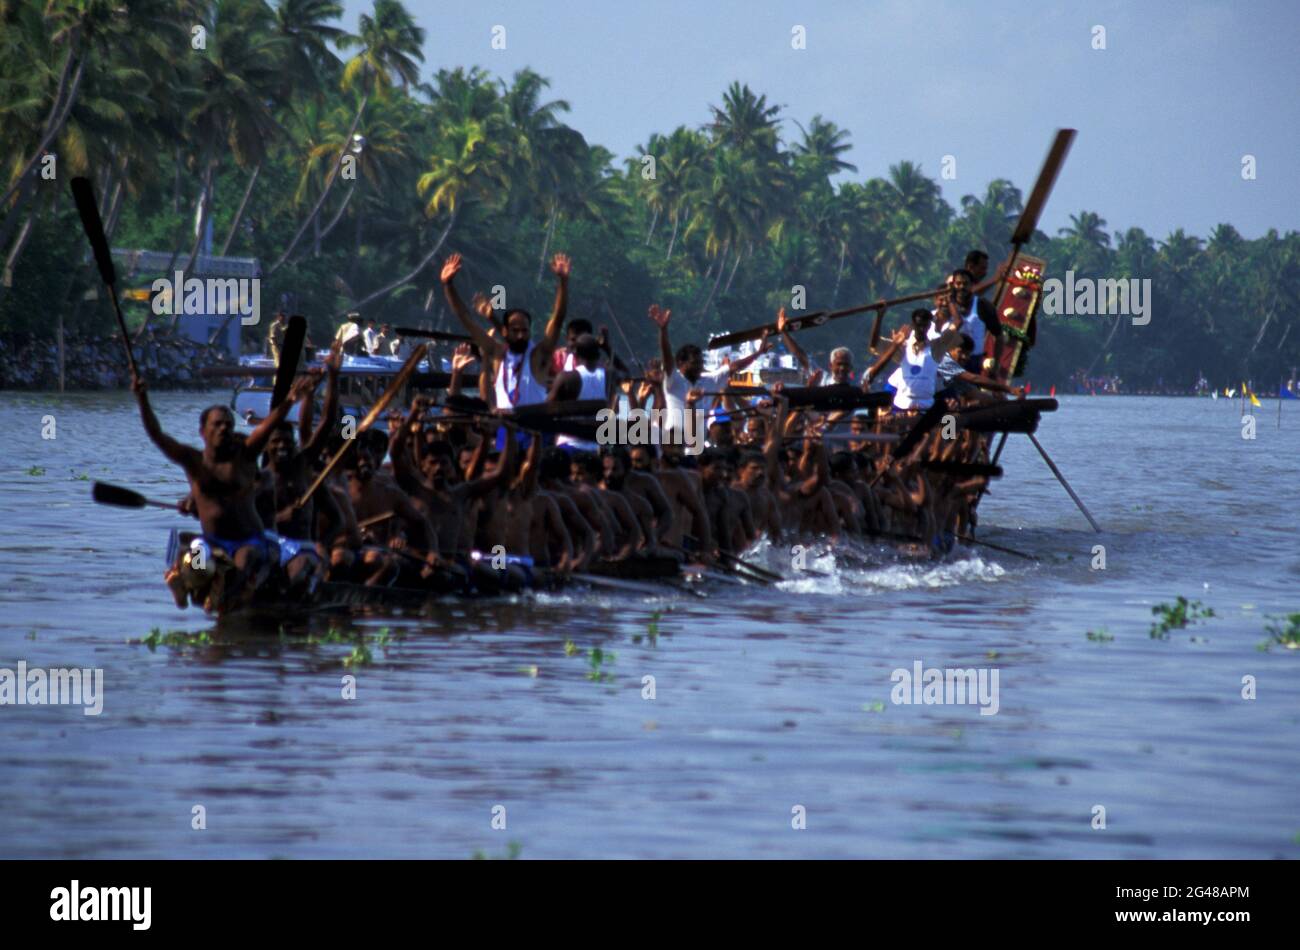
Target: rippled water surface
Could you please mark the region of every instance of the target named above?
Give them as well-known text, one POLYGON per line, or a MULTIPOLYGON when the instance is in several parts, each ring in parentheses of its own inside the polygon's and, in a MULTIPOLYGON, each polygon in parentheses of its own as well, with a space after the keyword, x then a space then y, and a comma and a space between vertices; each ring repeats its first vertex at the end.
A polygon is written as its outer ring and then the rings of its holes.
MULTIPOLYGON (((523 857, 1300 857, 1300 650, 1260 649, 1269 615, 1300 611, 1300 407, 1264 402, 1254 440, 1243 440, 1238 406, 1197 399, 1065 398, 1038 435, 1106 531, 1094 535, 1024 436, 1013 436, 1001 458, 1008 475, 982 503, 983 538, 1036 555, 1037 563, 978 547, 940 565, 812 559, 831 575, 764 590, 729 586, 652 598, 582 591, 497 602, 448 602, 427 616, 313 619, 311 633, 369 633, 373 663, 345 669, 352 645, 229 631, 173 606, 161 580, 166 535, 179 516, 96 507, 87 478, 120 483, 168 500, 184 492, 182 476, 147 443, 128 394, 44 395, 0 393, 0 667, 102 667, 105 710, 96 718, 68 706, 0 706, 0 857, 465 857, 518 850, 523 857), (902 705, 891 702, 891 672, 922 666, 997 670, 998 713, 982 717, 976 705, 902 705), (1180 595, 1203 601, 1217 616, 1160 640, 1148 637, 1152 606, 1180 595), (150 648, 137 642, 152 630, 214 631, 211 645, 150 648), (593 679, 590 649, 604 650, 606 679, 593 679), (341 699, 341 677, 356 675, 356 699, 341 699), (1091 570, 1095 544, 1105 545, 1106 570, 1091 570), (42 439, 42 416, 54 415, 57 438, 42 439), (206 830, 192 829, 194 806, 206 809, 206 830), (1242 699, 1244 676, 1254 677, 1256 699, 1242 699), (491 827, 496 805, 504 806, 505 830, 491 827), (798 805, 806 812, 806 830, 791 828, 798 805), (643 698, 643 677, 654 676, 654 699, 643 698), (1107 827, 1092 827, 1099 804, 1107 827)), ((197 442, 196 411, 222 394, 156 394, 155 405, 168 432, 197 442)), ((765 551, 766 564, 789 573, 789 554, 765 551)))

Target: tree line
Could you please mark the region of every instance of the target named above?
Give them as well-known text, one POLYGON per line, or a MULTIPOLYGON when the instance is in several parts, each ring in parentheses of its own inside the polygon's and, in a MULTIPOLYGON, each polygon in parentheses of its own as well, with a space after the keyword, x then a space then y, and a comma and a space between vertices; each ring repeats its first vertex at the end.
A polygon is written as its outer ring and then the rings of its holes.
MULTIPOLYGON (((505 79, 475 67, 442 68, 422 79, 424 30, 398 0, 376 0, 352 34, 339 26, 343 6, 330 0, 131 0, 21 0, 0 4, 0 330, 53 335, 58 314, 72 331, 111 332, 111 310, 92 295, 97 283, 66 183, 75 174, 92 178, 113 246, 174 251, 175 267, 191 270, 210 221, 213 253, 261 259, 263 313, 288 294, 322 340, 349 309, 397 326, 423 321, 448 327, 437 285, 439 262, 454 249, 466 257, 467 287, 505 290, 507 303, 544 313, 549 297, 544 265, 551 252, 563 249, 575 259, 570 313, 609 326, 614 345, 645 357, 655 349, 645 309, 652 301, 674 310, 674 339, 705 341, 710 334, 764 323, 801 288, 807 310, 847 306, 933 287, 975 247, 1000 260, 1023 202, 1022 189, 1002 178, 950 205, 918 162, 901 160, 882 178, 853 180, 849 132, 821 114, 801 121, 739 82, 701 110, 701 123, 651 135, 623 161, 567 124, 568 102, 549 96, 549 80, 526 68, 505 79)), ((1300 363, 1300 236, 1296 231, 1248 240, 1225 222, 1204 239, 1178 230, 1160 239, 1134 227, 1113 234, 1098 213, 1082 210, 1055 234, 1036 233, 1027 252, 1047 259, 1050 277, 1151 279, 1152 318, 1142 327, 1123 316, 1044 316, 1028 377, 1045 386, 1078 372, 1119 376, 1132 385, 1191 387, 1200 371, 1221 384, 1248 377, 1266 389, 1300 363)), ((804 345, 817 352, 848 341, 863 360, 870 315, 807 331, 804 345)))

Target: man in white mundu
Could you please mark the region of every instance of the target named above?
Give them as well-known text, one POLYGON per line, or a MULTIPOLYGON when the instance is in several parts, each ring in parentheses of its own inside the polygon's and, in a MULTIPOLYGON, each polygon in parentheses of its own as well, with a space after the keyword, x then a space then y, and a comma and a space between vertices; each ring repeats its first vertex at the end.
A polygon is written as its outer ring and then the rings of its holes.
POLYGON ((868 384, 897 356, 901 356, 900 364, 887 381, 895 390, 892 407, 898 412, 927 409, 933 405, 936 388, 937 364, 933 351, 940 342, 930 340, 928 334, 931 322, 931 312, 924 309, 915 309, 911 316, 911 332, 905 327, 898 328, 891 337, 891 342, 867 374, 868 384))
POLYGON ((496 408, 508 410, 516 406, 545 402, 547 394, 547 381, 551 374, 551 362, 564 320, 567 303, 567 288, 571 265, 565 254, 555 254, 550 268, 558 280, 554 307, 541 340, 535 342, 531 337, 531 316, 525 309, 511 309, 506 312, 504 320, 504 340, 489 336, 480 322, 473 319, 454 286, 454 279, 462 265, 461 254, 452 254, 443 265, 441 278, 449 306, 471 336, 483 355, 485 365, 497 366, 494 387, 496 408))

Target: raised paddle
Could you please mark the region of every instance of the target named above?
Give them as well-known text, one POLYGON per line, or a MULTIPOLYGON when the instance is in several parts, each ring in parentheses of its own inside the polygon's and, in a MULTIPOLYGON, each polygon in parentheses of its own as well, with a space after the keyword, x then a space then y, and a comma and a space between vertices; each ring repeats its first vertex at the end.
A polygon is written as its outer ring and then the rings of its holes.
POLYGON ((1043 208, 1067 156, 1076 133, 1075 129, 1058 129, 1052 145, 1041 169, 1033 189, 1011 236, 1012 252, 1001 272, 994 298, 995 305, 1001 300, 1005 285, 1013 271, 1015 262, 1023 246, 1031 240, 1043 208))
POLYGON ((133 378, 139 375, 116 291, 116 275, 108 243, 103 228, 92 186, 89 180, 83 177, 74 177, 71 181, 71 191, 102 280, 108 289, 133 378))
POLYGON ((295 510, 300 510, 311 498, 341 461, 344 456, 355 444, 358 437, 370 428, 409 380, 424 357, 427 347, 422 344, 417 346, 401 369, 384 392, 357 426, 352 439, 345 440, 344 444, 327 463, 313 483, 294 504, 295 510))
POLYGON ((140 509, 150 506, 177 511, 177 503, 170 503, 149 499, 139 493, 123 487, 97 481, 92 484, 92 499, 97 503, 125 508, 140 509))
POLYGON ((286 399, 292 387, 299 363, 306 335, 307 325, 305 318, 299 315, 290 318, 280 353, 270 405, 272 411, 286 399))

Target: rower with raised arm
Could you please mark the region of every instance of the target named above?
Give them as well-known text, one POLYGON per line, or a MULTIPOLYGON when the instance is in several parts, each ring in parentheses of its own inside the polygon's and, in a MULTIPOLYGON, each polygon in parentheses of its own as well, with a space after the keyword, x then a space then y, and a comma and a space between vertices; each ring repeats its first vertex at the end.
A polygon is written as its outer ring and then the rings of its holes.
POLYGON ((665 407, 666 413, 665 428, 683 433, 677 438, 687 444, 697 444, 702 439, 707 427, 707 408, 697 402, 695 406, 688 407, 687 394, 703 382, 713 389, 724 387, 731 375, 742 371, 761 355, 769 351, 773 345, 767 332, 763 334, 760 345, 755 351, 735 362, 712 371, 705 371, 703 352, 696 344, 684 344, 674 354, 669 337, 668 327, 671 317, 671 310, 663 310, 657 305, 650 305, 648 313, 651 320, 657 327, 663 367, 665 407), (691 423, 687 423, 688 411, 692 413, 691 423))
POLYGON ((133 374, 132 381, 145 432, 162 454, 183 469, 190 483, 194 512, 202 525, 203 539, 211 549, 219 549, 230 559, 234 570, 215 573, 208 609, 223 609, 248 600, 269 577, 277 558, 256 507, 256 494, 261 478, 258 457, 295 402, 318 385, 321 373, 317 371, 297 378, 288 396, 246 437, 235 431, 235 417, 226 405, 213 405, 201 412, 199 429, 205 445, 201 451, 174 439, 163 431, 150 405, 145 380, 133 374))

